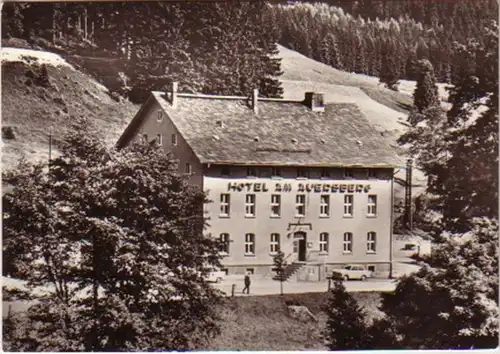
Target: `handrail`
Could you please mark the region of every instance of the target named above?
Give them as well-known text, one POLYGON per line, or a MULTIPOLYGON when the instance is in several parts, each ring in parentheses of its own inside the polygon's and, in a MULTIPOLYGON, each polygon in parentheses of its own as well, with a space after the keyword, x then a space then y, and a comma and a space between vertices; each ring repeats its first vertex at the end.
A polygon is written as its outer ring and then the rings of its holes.
MULTIPOLYGON (((284 259, 286 261, 289 257, 294 255, 296 256, 296 254, 292 252, 293 253, 288 254, 284 259)), ((296 261, 296 259, 294 259, 290 262, 292 263, 296 261)), ((292 258, 296 258, 297 257, 292 257, 292 258)))

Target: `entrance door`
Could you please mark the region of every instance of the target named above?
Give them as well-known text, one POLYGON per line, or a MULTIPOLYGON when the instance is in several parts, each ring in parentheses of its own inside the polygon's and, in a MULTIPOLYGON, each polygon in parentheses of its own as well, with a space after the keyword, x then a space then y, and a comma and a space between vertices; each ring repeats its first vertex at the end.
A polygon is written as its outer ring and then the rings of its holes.
POLYGON ((298 261, 306 261, 306 236, 305 232, 303 232, 299 231, 294 234, 294 238, 298 243, 298 261))

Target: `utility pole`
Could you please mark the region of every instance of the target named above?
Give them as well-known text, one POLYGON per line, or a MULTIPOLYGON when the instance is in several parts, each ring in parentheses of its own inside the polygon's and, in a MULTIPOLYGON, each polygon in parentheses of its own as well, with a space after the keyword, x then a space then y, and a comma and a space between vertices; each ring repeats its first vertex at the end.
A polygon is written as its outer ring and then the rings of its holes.
POLYGON ((405 196, 405 217, 406 225, 409 230, 413 230, 413 226, 412 203, 412 163, 413 163, 412 159, 408 159, 407 162, 406 173, 405 196))
POLYGON ((98 328, 98 317, 99 319, 98 313, 99 309, 98 308, 98 292, 99 284, 98 279, 99 275, 97 269, 97 232, 93 229, 92 236, 92 251, 93 275, 93 309, 94 313, 93 330, 93 351, 100 351, 98 328))
POLYGON ((48 167, 50 171, 52 156, 52 127, 50 127, 49 130, 49 150, 48 163, 48 167))

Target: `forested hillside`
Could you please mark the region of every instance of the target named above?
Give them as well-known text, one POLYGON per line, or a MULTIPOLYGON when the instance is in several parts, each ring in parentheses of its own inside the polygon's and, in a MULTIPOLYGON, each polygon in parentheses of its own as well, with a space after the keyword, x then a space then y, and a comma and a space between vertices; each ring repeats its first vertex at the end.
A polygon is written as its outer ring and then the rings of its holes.
POLYGON ((474 38, 480 44, 484 43, 484 28, 498 17, 498 3, 494 0, 428 1, 419 0, 413 1, 369 0, 352 1, 331 0, 322 2, 308 3, 297 2, 273 5, 269 14, 271 22, 277 23, 280 30, 280 43, 307 56, 342 70, 382 77, 381 81, 394 83, 399 79, 414 80, 416 75, 415 64, 418 59, 429 59, 433 66, 439 82, 451 82, 462 73, 465 67, 473 67, 473 62, 463 62, 462 57, 454 55, 456 51, 455 43, 466 44, 469 38, 474 38))
POLYGON ((123 73, 123 84, 118 89, 136 101, 142 101, 150 89, 163 89, 173 81, 179 81, 183 91, 225 94, 248 95, 251 89, 258 87, 262 95, 280 98, 282 91, 276 78, 280 73, 280 60, 272 57, 276 52, 277 32, 274 24, 264 20, 263 14, 268 7, 263 1, 250 2, 233 2, 229 5, 223 2, 174 3, 162 2, 14 3, 4 4, 2 20, 2 38, 22 38, 43 48, 58 51, 62 54, 77 54, 89 57, 109 58, 123 73))
MULTIPOLYGON (((248 94, 252 87, 258 87, 264 96, 280 97, 283 92, 279 85, 280 61, 272 56, 277 53, 276 42, 337 69, 379 77, 389 87, 395 89, 399 79, 415 80, 417 72, 415 64, 419 59, 430 59, 439 82, 452 82, 475 66, 473 62, 465 62, 461 56, 456 56, 457 44, 466 44, 470 37, 483 44, 483 28, 498 16, 498 4, 496 0, 430 1, 418 0, 359 0, 355 1, 326 0, 307 2, 298 1, 206 2, 173 3, 169 2, 6 3, 3 7, 2 38, 22 38, 45 49, 88 57, 112 60, 112 66, 124 74, 116 90, 128 95, 133 100, 142 101, 148 90, 163 88, 175 80, 180 82, 183 91, 228 94, 248 94)), ((93 75, 102 76, 102 71, 96 71, 93 75)))

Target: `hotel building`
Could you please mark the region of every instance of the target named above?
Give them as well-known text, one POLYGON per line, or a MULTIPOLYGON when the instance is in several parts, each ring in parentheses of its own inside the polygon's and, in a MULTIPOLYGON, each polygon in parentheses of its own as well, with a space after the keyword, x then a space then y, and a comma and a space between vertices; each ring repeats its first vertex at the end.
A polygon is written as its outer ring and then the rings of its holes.
POLYGON ((325 104, 322 94, 307 92, 303 101, 260 98, 256 89, 250 97, 217 96, 179 93, 175 82, 171 92, 153 92, 126 129, 116 145, 120 148, 139 138, 154 140, 179 161, 179 172, 188 174, 190 182, 205 190, 210 201, 205 208, 209 218, 208 233, 222 240, 222 264, 229 274, 241 274, 245 272, 272 276, 273 257, 280 249, 284 252, 288 263, 298 265, 295 276, 304 280, 320 280, 334 269, 347 264, 362 264, 373 270, 376 276, 387 277, 392 270, 393 176, 394 168, 401 165, 401 161, 385 139, 369 123, 354 103, 325 104))

